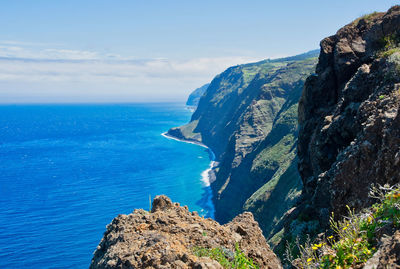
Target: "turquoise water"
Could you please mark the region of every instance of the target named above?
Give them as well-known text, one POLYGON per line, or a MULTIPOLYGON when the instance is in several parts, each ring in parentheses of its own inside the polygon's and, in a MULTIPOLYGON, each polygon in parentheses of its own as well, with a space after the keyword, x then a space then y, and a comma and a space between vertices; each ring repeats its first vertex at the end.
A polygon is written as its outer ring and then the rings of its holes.
POLYGON ((179 104, 125 104, 123 105, 34 105, 0 106, 0 268, 85 268, 89 266, 92 254, 100 240, 107 224, 118 214, 128 214, 135 208, 149 209, 149 198, 159 194, 166 194, 176 201, 208 217, 213 215, 213 208, 210 202, 211 190, 201 182, 201 173, 208 168, 210 161, 209 151, 202 147, 165 138, 160 135, 171 127, 187 123, 192 113, 179 104))

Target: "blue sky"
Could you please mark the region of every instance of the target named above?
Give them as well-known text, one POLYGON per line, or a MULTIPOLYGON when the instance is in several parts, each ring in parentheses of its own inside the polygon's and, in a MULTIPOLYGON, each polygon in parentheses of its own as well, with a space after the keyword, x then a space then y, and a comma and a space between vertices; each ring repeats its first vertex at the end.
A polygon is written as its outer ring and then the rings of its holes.
POLYGON ((229 66, 248 62, 297 54, 318 48, 321 39, 332 34, 355 18, 373 11, 384 11, 397 2, 389 0, 353 0, 323 1, 319 0, 241 1, 200 1, 148 0, 144 1, 112 0, 81 1, 73 0, 58 1, 50 0, 2 0, 0 6, 0 23, 2 27, 0 34, 0 102, 6 103, 29 102, 118 102, 168 101, 184 100, 190 91, 206 83, 229 66))

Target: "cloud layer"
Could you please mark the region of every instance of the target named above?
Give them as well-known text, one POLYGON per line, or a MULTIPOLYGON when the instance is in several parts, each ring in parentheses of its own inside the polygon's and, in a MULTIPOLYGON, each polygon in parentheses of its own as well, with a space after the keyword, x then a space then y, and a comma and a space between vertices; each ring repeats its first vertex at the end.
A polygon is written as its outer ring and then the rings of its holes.
POLYGON ((182 60, 153 58, 155 59, 132 59, 113 54, 102 54, 94 51, 90 51, 50 48, 46 47, 42 44, 30 44, 11 41, 0 41, 0 97, 3 102, 30 102, 89 101, 125 101, 129 102, 140 101, 156 101, 184 99, 192 89, 196 88, 210 81, 214 76, 230 66, 255 61, 260 59, 241 57, 202 58, 182 60))

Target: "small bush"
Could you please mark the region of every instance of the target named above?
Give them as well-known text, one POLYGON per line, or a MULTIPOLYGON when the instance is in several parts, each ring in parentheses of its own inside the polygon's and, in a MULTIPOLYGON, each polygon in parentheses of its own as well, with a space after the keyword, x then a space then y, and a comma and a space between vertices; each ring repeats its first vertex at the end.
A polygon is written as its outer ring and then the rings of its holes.
POLYGON ((381 38, 383 39, 379 42, 380 44, 381 49, 377 54, 377 56, 383 58, 387 58, 394 54, 398 52, 400 52, 399 43, 400 45, 400 36, 398 33, 394 33, 381 38))
POLYGON ((370 196, 380 201, 360 214, 356 214, 348 206, 349 216, 338 222, 334 220, 334 216, 331 217, 330 226, 333 234, 316 243, 312 243, 308 239, 304 245, 297 244, 300 254, 299 258, 295 259, 292 257, 290 248, 288 248, 287 258, 296 268, 352 268, 363 265, 375 252, 378 241, 377 232, 385 226, 388 225, 396 227, 400 227, 400 190, 399 186, 390 187, 386 186, 372 186, 370 196))
POLYGON ((210 249, 201 247, 194 247, 193 250, 194 255, 201 257, 208 257, 218 262, 225 268, 244 269, 257 269, 260 267, 251 260, 252 259, 247 258, 243 252, 239 248, 237 244, 236 244, 234 253, 230 250, 219 247, 220 248, 214 248, 210 249))

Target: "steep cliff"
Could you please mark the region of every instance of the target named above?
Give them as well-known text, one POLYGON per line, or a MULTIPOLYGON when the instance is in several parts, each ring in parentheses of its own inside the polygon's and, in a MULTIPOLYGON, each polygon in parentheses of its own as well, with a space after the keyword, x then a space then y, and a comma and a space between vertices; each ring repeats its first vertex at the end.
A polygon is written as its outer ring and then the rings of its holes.
POLYGON ((311 75, 307 80, 299 104, 299 134, 298 147, 299 169, 304 187, 300 203, 288 213, 287 226, 281 231, 286 234, 285 238, 293 240, 296 235, 315 234, 327 228, 331 211, 336 218, 345 215, 348 211, 347 206, 358 211, 370 205, 372 201, 368 194, 372 183, 394 185, 400 182, 400 117, 399 113, 400 95, 400 6, 395 6, 386 13, 374 13, 358 19, 342 28, 334 35, 322 40, 320 56, 315 75, 311 75))
POLYGON ((335 212, 338 216, 344 213, 346 205, 355 208, 362 208, 372 203, 367 195, 371 183, 390 184, 398 183, 400 179, 400 115, 398 114, 400 89, 400 51, 398 47, 400 39, 400 6, 395 6, 386 13, 376 13, 351 23, 338 31, 336 35, 324 39, 321 43, 321 52, 316 74, 308 78, 299 104, 299 121, 300 125, 298 149, 299 161, 299 169, 304 185, 304 199, 315 215, 325 223, 327 212, 335 212))
POLYGON ((207 89, 210 84, 208 83, 196 89, 190 94, 186 103, 187 106, 196 107, 197 107, 201 97, 205 93, 207 89))
POLYGON ((313 51, 301 55, 277 60, 267 60, 255 63, 231 67, 213 79, 193 115, 190 123, 181 127, 170 129, 169 134, 183 139, 199 141, 210 147, 215 153, 219 166, 215 169, 216 179, 211 185, 214 195, 214 202, 216 209, 216 220, 225 223, 244 210, 252 211, 266 235, 279 221, 284 213, 293 205, 301 191, 301 182, 297 170, 296 148, 297 128, 297 106, 303 86, 306 77, 314 71, 317 52, 313 51))
POLYGON ((229 263, 241 262, 243 268, 255 268, 250 265, 255 263, 261 268, 277 269, 282 268, 279 260, 271 250, 265 240, 260 229, 250 213, 245 213, 236 217, 233 221, 223 226, 211 219, 205 219, 194 212, 189 212, 187 207, 182 207, 165 196, 159 196, 154 199, 151 212, 140 210, 128 215, 119 215, 108 226, 103 238, 94 254, 90 268, 177 268, 181 269, 188 268, 224 268, 230 268, 229 263), (218 253, 217 257, 206 257, 208 253, 218 253), (248 265, 244 266, 247 261, 248 265))

